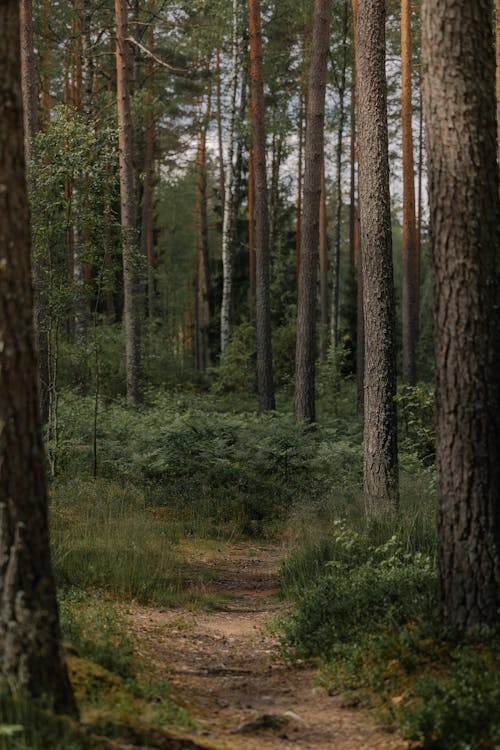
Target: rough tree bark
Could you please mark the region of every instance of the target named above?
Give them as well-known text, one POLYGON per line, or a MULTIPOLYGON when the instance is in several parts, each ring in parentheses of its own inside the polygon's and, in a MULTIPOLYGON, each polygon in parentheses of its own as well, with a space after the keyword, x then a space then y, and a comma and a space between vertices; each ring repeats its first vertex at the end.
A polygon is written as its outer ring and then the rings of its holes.
POLYGON ((57 711, 76 713, 76 708, 63 656, 54 581, 51 567, 47 510, 48 504, 37 383, 37 366, 34 343, 30 253, 30 222, 24 160, 19 34, 19 0, 4 0, 0 5, 0 27, 2 31, 0 42, 0 156, 0 682, 13 692, 26 691, 33 696, 45 695, 57 711))
POLYGON ((412 116, 413 112, 412 99, 412 31, 411 0, 401 0, 401 48, 402 70, 402 131, 403 195, 402 256, 403 279, 402 284, 402 306, 403 382, 409 385, 415 385, 417 378, 416 355, 419 315, 420 256, 418 240, 416 213, 414 155, 412 116))
POLYGON ((232 330, 233 287, 234 265, 232 241, 234 219, 233 210, 235 206, 233 196, 235 172, 234 165, 234 140, 236 117, 236 106, 238 78, 238 0, 233 0, 232 60, 230 103, 230 111, 228 131, 228 145, 224 191, 224 206, 222 240, 223 288, 221 311, 221 353, 223 354, 230 341, 232 330))
POLYGON ((211 91, 209 91, 207 99, 207 108, 201 126, 197 154, 196 211, 197 239, 197 272, 196 295, 196 357, 197 367, 200 371, 204 371, 211 366, 209 331, 211 315, 210 300, 211 278, 208 233, 207 192, 207 152, 206 145, 208 128, 211 116, 211 91))
POLYGON ((303 193, 303 210, 299 278, 298 294, 295 387, 295 419, 311 422, 315 420, 316 299, 321 185, 321 176, 324 159, 324 134, 325 100, 330 25, 332 10, 332 0, 315 0, 312 43, 312 52, 309 76, 305 147, 305 167, 303 193))
MULTIPOLYGON (((497 139, 498 153, 500 154, 500 0, 496 0, 495 26, 496 46, 496 105, 497 127, 497 139)), ((500 162, 500 155, 499 159, 500 162)))
POLYGON ((261 16, 261 0, 248 0, 249 14, 251 81, 251 113, 255 187, 255 249, 256 271, 256 323, 257 345, 257 369, 260 412, 273 411, 275 407, 272 354, 269 277, 270 269, 268 200, 266 164, 266 146, 264 116, 264 97, 261 16))
POLYGON ((396 411, 394 399, 396 388, 394 333, 395 323, 389 176, 387 110, 387 86, 385 68, 385 0, 358 0, 356 44, 357 68, 357 111, 359 158, 359 188, 365 341, 364 394, 365 425, 364 430, 364 486, 365 510, 368 517, 379 517, 395 511, 398 506, 398 469, 396 411))
POLYGON ((497 623, 500 598, 500 288, 498 257, 500 223, 495 112, 495 66, 491 6, 490 0, 424 0, 422 9, 423 33, 424 95, 430 194, 438 416, 437 453, 439 508, 439 561, 442 615, 445 623, 462 629, 476 623, 497 623))
POLYGON ((140 346, 140 320, 139 316, 137 267, 139 262, 139 254, 137 246, 136 218, 132 148, 132 132, 129 85, 128 23, 126 0, 115 0, 117 90, 120 174, 121 218, 123 241, 122 259, 123 263, 123 284, 124 290, 123 319, 125 338, 125 355, 127 398, 133 403, 140 401, 141 397, 140 381, 141 369, 140 346))

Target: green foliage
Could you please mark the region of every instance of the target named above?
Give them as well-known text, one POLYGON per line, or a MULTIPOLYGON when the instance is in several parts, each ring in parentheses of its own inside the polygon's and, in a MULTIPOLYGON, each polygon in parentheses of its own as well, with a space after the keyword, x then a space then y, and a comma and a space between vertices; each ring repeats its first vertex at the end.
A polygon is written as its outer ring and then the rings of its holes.
POLYGON ((436 435, 435 430, 435 390, 433 385, 426 383, 420 383, 415 386, 400 385, 396 398, 400 423, 400 430, 404 438, 404 447, 416 453, 419 459, 427 465, 434 464, 436 435))
POLYGON ((46 710, 42 702, 35 702, 27 696, 13 696, 2 692, 0 696, 0 750, 56 750, 95 750, 96 746, 76 724, 68 719, 58 717, 46 710))
POLYGON ((492 644, 493 649, 462 646, 452 652, 449 672, 444 679, 431 673, 418 678, 412 692, 412 697, 401 706, 399 716, 403 735, 413 743, 412 747, 430 750, 496 750, 500 745, 500 659, 497 642, 492 644))
MULTIPOLYGON (((126 488, 108 481, 85 482, 80 479, 58 484, 53 490, 52 511, 52 531, 53 563, 58 583, 63 586, 84 589, 97 587, 122 599, 167 606, 211 602, 203 591, 204 574, 176 553, 177 528, 160 512, 146 506, 143 493, 131 486, 126 488)), ((102 644, 96 642, 95 647, 101 653, 111 646, 114 616, 108 617, 110 632, 102 644)), ((89 616, 99 617, 99 613, 90 609, 89 616)), ((67 618, 71 633, 71 620, 67 618)))
POLYGON ((133 673, 133 658, 132 644, 127 634, 125 619, 110 602, 78 589, 70 589, 63 592, 59 599, 59 610, 63 638, 68 641, 80 656, 91 660, 114 673, 124 677, 130 677, 133 673))
MULTIPOLYGON (((435 603, 436 573, 432 559, 420 552, 406 552, 395 537, 379 547, 373 547, 360 535, 347 529, 343 524, 339 523, 329 548, 320 547, 319 552, 324 564, 317 563, 319 575, 303 588, 296 610, 284 623, 286 642, 299 656, 331 656, 338 644, 354 640, 366 629, 380 628, 395 624, 402 624, 431 611, 435 603)), ((294 579, 296 565, 284 569, 284 580, 294 579)))

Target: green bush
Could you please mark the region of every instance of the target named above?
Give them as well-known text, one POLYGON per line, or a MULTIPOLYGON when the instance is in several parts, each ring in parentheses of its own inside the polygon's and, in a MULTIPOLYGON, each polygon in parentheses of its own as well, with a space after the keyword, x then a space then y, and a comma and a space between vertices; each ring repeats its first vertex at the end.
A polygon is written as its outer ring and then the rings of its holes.
POLYGON ((500 658, 497 641, 494 650, 464 645, 456 649, 451 656, 451 667, 445 678, 432 674, 420 677, 413 688, 411 697, 402 705, 399 715, 403 736, 412 742, 413 747, 428 750, 497 750, 500 746, 500 658))
POLYGON ((396 624, 403 624, 432 611, 435 603, 436 573, 433 561, 421 552, 406 552, 395 538, 380 547, 370 547, 362 537, 340 526, 337 535, 332 541, 328 554, 331 559, 323 564, 323 569, 308 587, 303 588, 294 613, 284 622, 285 642, 298 656, 332 656, 337 645, 357 639, 363 631, 378 629, 396 624))

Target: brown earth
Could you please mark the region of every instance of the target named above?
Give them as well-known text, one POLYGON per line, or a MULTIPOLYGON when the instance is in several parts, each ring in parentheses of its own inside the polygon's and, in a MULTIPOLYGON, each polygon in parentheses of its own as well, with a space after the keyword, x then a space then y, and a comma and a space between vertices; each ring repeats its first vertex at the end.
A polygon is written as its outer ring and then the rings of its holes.
POLYGON ((277 569, 285 551, 266 545, 251 546, 242 544, 226 547, 218 553, 197 554, 197 561, 209 567, 214 576, 209 590, 226 602, 223 611, 196 613, 180 610, 161 610, 134 606, 127 611, 138 655, 153 666, 156 677, 169 683, 177 700, 186 705, 197 727, 197 735, 214 748, 237 750, 305 748, 309 750, 401 750, 406 744, 376 725, 373 718, 365 712, 342 707, 342 697, 330 697, 325 690, 315 686, 315 673, 312 667, 291 666, 282 660, 277 637, 267 627, 286 606, 277 599, 277 569))

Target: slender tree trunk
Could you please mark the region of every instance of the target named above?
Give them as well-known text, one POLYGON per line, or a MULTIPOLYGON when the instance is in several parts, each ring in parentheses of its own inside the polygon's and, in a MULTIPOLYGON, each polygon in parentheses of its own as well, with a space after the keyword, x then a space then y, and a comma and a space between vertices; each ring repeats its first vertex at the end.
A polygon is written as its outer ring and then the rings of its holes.
POLYGON ((415 196, 415 180, 412 117, 413 113, 412 98, 412 33, 411 0, 401 0, 401 47, 402 69, 402 128, 403 146, 402 150, 403 164, 403 283, 402 306, 403 328, 403 382, 413 386, 417 380, 416 361, 416 351, 418 334, 419 302, 419 282, 420 256, 417 230, 415 196))
POLYGON ((257 369, 260 412, 273 411, 275 407, 272 354, 269 276, 270 270, 268 200, 266 164, 266 146, 264 116, 264 97, 261 16, 261 7, 260 0, 248 0, 250 37, 251 85, 251 106, 252 138, 254 154, 255 200, 255 245, 256 267, 256 322, 257 344, 257 369))
POLYGON ((305 105, 305 95, 301 87, 299 94, 299 111, 298 134, 298 151, 297 174, 297 201, 296 224, 296 276, 297 284, 299 277, 301 244, 302 222, 302 206, 303 184, 303 168, 304 146, 304 127, 305 105))
POLYGON ((306 124, 304 191, 303 213, 298 294, 295 387, 295 416, 297 420, 315 421, 316 298, 321 186, 321 177, 324 161, 324 129, 326 84, 330 26, 332 10, 332 0, 315 0, 311 63, 309 76, 307 118, 306 124))
MULTIPOLYGON (((24 138, 25 158, 29 176, 34 156, 33 152, 35 139, 39 125, 38 120, 35 65, 34 52, 32 0, 21 0, 19 6, 22 89, 24 121, 24 138)), ((42 422, 46 424, 48 417, 48 393, 49 383, 47 337, 46 327, 47 323, 47 313, 44 266, 44 257, 35 257, 33 261, 34 303, 34 321, 39 363, 40 398, 42 422)))
POLYGON ((328 350, 329 294, 328 269, 328 228, 327 205, 325 170, 325 159, 323 159, 323 164, 321 176, 321 191, 320 206, 319 229, 319 250, 320 272, 320 308, 321 334, 320 338, 321 344, 320 349, 322 362, 326 362, 328 350))
POLYGON ((42 38, 40 67, 41 83, 41 104, 43 124, 46 127, 50 121, 51 105, 51 94, 50 90, 51 74, 51 57, 52 41, 50 37, 50 15, 51 11, 50 0, 43 0, 42 25, 42 38))
POLYGON ((127 397, 133 404, 141 400, 140 379, 141 373, 140 350, 140 323, 138 307, 138 292, 137 269, 139 261, 137 243, 132 146, 132 129, 130 103, 128 57, 128 25, 126 0, 115 0, 117 88, 119 141, 121 209, 121 217, 123 240, 123 248, 122 252, 124 293, 123 316, 125 339, 125 354, 127 397))
POLYGON ((256 286, 255 240, 255 186, 254 163, 254 152, 253 145, 251 145, 249 155, 248 190, 248 226, 249 248, 249 302, 251 310, 255 309, 256 286))
POLYGON ((232 330, 232 319, 233 297, 234 253, 232 245, 232 230, 234 222, 233 210, 234 206, 233 196, 235 172, 234 165, 234 141, 236 117, 238 72, 238 0, 233 0, 232 68, 230 114, 228 133, 228 146, 224 196, 225 194, 222 240, 223 290, 221 309, 221 353, 223 354, 230 341, 232 330))
MULTIPOLYGON (((147 274, 147 312, 149 320, 153 320, 155 313, 155 295, 154 272, 155 268, 154 237, 154 208, 153 204, 154 176, 155 119, 154 114, 154 66, 152 60, 148 60, 146 67, 147 87, 145 105, 144 130, 145 139, 141 229, 141 253, 146 262, 147 274)), ((154 25, 154 19, 156 7, 156 0, 149 0, 148 9, 150 20, 148 39, 149 50, 153 51, 155 42, 154 25)))
POLYGON ((365 339, 365 369, 364 392, 365 425, 364 432, 364 488, 366 513, 369 518, 385 516, 398 508, 398 470, 396 412, 394 399, 396 388, 394 336, 394 298, 389 175, 387 112, 387 86, 385 68, 385 0, 358 0, 356 47, 357 59, 357 98, 359 157, 359 182, 365 339))
POLYGON ((426 121, 433 255, 435 340, 438 414, 437 455, 439 510, 439 560, 442 617, 446 624, 463 630, 476 623, 497 624, 500 601, 500 460, 500 283, 498 259, 500 217, 495 108, 495 78, 491 3, 487 0, 424 0, 422 11, 423 30, 424 108, 426 121))
POLYGON ((37 381, 37 367, 33 331, 30 250, 30 222, 24 160, 20 56, 19 1, 5 0, 0 6, 0 81, 0 185, 9 187, 0 191, 0 375, 0 682, 15 694, 26 689, 32 696, 46 696, 57 711, 76 713, 76 707, 63 656, 55 588, 50 559, 47 494, 37 381))
POLYGON ((331 344, 336 348, 339 342, 340 275, 340 267, 341 249, 343 202, 342 185, 342 164, 345 122, 346 118, 346 109, 345 102, 348 60, 348 47, 347 43, 349 27, 349 0, 344 0, 343 11, 343 50, 342 67, 340 76, 338 92, 339 96, 339 119, 337 135, 336 160, 336 186, 337 204, 335 234, 335 244, 333 268, 331 323, 331 344))
POLYGON ((350 252, 353 284, 356 294, 355 312, 352 332, 353 338, 356 342, 356 375, 358 410, 362 414, 364 410, 364 380, 365 358, 365 339, 363 293, 363 271, 361 237, 358 204, 358 175, 357 171, 358 161, 357 124, 357 85, 356 81, 357 67, 356 39, 357 35, 358 0, 352 0, 353 32, 354 45, 353 54, 353 76, 351 98, 351 185, 350 208, 350 252))
POLYGON ((211 366, 211 360, 209 342, 209 329, 211 316, 210 305, 210 296, 211 280, 208 235, 207 198, 207 179, 206 148, 207 130, 211 115, 211 91, 208 95, 207 109, 200 132, 197 156, 197 182, 196 186, 197 200, 197 233, 198 237, 197 270, 197 356, 198 370, 204 371, 211 366))
POLYGON ((225 213, 225 167, 223 141, 222 105, 221 78, 222 78, 220 52, 221 54, 220 46, 216 47, 216 89, 217 133, 218 142, 219 168, 219 187, 221 203, 222 216, 224 217, 225 213))

